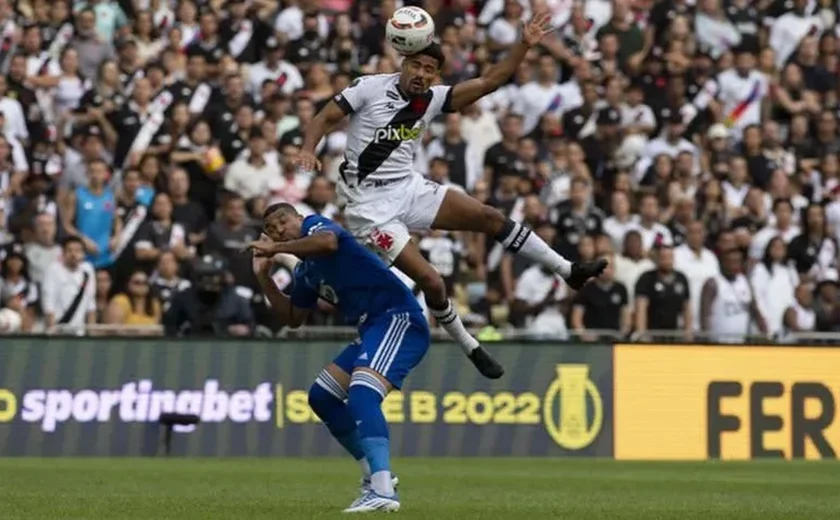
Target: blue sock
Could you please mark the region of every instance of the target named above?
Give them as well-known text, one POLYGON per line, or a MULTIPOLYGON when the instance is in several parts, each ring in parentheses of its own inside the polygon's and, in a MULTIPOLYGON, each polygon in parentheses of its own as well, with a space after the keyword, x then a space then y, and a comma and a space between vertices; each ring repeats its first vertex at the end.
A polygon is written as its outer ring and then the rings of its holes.
POLYGON ((349 407, 361 438, 361 444, 370 467, 371 475, 371 485, 375 492, 384 496, 390 496, 394 495, 390 469, 390 448, 388 426, 381 408, 386 391, 383 385, 375 376, 363 371, 356 371, 352 377, 349 392, 349 407))
POLYGON ((365 477, 369 476, 370 472, 362 445, 358 429, 348 407, 344 401, 348 395, 328 372, 323 371, 311 387, 309 393, 309 405, 315 413, 324 423, 333 436, 362 466, 362 472, 365 477))

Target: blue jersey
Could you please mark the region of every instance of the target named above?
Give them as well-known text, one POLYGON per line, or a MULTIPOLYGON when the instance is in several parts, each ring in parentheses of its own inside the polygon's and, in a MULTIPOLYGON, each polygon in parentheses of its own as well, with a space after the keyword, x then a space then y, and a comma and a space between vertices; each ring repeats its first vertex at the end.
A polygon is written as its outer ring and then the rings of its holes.
POLYGON ((422 310, 416 298, 403 282, 374 254, 357 241, 351 234, 329 219, 318 215, 312 215, 303 219, 302 234, 306 236, 323 231, 333 232, 338 240, 338 250, 332 255, 302 259, 295 269, 293 286, 290 295, 292 304, 299 308, 314 308, 319 297, 332 304, 336 305, 348 323, 360 325, 364 322, 390 313, 401 312, 422 314, 422 310))
POLYGON ((107 188, 99 195, 95 195, 85 187, 77 187, 76 192, 76 227, 82 234, 92 240, 98 247, 98 253, 93 256, 89 255, 88 259, 95 268, 106 267, 112 262, 109 246, 109 242, 113 228, 115 212, 115 202, 113 192, 107 188))

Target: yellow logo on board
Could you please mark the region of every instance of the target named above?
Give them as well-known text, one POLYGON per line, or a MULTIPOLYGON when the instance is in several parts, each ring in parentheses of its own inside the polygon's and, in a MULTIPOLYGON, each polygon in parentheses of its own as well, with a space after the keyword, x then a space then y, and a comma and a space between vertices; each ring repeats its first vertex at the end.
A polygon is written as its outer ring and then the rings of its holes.
POLYGON ((589 366, 584 364, 566 364, 556 366, 557 376, 546 391, 543 403, 543 421, 549 435, 561 447, 571 450, 583 449, 592 443, 600 431, 603 423, 603 405, 602 398, 595 383, 589 378, 589 366), (587 409, 590 402, 592 407, 592 416, 590 419, 587 409), (559 414, 554 408, 559 405, 559 414))

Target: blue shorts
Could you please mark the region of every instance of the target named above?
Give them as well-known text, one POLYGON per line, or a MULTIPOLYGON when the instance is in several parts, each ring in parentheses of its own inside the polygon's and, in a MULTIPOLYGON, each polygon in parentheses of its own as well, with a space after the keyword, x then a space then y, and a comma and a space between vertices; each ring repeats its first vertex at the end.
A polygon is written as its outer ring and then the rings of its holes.
POLYGON ((398 312, 382 315, 366 323, 361 327, 359 339, 349 345, 332 361, 346 373, 351 374, 355 368, 363 367, 371 369, 384 377, 395 388, 400 389, 405 378, 411 370, 419 364, 428 350, 430 342, 430 333, 427 320, 421 312, 398 312))

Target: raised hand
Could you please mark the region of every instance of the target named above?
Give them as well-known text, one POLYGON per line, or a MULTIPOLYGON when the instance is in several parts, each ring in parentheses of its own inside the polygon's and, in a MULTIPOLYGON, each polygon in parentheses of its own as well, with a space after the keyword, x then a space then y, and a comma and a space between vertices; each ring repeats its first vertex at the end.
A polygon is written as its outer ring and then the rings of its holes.
POLYGON ((321 164, 314 154, 304 151, 300 151, 294 161, 294 163, 304 171, 313 172, 321 171, 321 164))
POLYGON ((532 19, 522 25, 522 41, 529 46, 537 45, 542 39, 546 35, 555 30, 551 25, 551 15, 547 12, 543 12, 534 15, 532 19))

